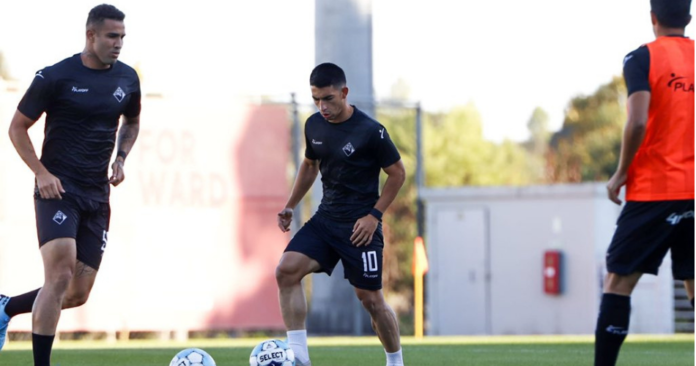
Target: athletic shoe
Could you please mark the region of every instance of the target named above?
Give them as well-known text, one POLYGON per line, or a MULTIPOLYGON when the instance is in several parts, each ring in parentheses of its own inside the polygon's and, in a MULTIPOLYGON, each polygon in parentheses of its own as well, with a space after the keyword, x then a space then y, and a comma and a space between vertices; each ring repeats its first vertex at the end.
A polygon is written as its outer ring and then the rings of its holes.
POLYGON ((5 308, 10 299, 10 297, 0 294, 0 350, 2 350, 5 342, 7 331, 8 326, 10 318, 5 312, 5 308))

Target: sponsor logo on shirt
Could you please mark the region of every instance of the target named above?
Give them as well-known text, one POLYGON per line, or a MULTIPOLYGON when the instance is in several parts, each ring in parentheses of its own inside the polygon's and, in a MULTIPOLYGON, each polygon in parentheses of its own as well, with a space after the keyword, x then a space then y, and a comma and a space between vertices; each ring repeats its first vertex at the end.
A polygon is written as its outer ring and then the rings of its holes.
POLYGON ((347 155, 345 156, 351 156, 355 151, 355 149, 351 143, 350 142, 342 148, 343 152, 347 155))
POLYGON ((86 93, 90 90, 87 88, 78 88, 74 86, 72 88, 72 92, 79 93, 86 93))
POLYGON ((322 145, 324 143, 321 141, 317 141, 313 139, 311 140, 312 144, 318 145, 322 145))
POLYGON ((61 210, 57 211, 53 218, 53 221, 60 225, 67 219, 67 215, 65 215, 61 210))
POLYGON ((119 87, 118 87, 113 94, 113 95, 117 100, 120 103, 124 99, 126 95, 124 91, 119 87))
POLYGON ((693 82, 689 82, 686 77, 682 76, 678 76, 674 73, 671 74, 672 79, 669 80, 667 86, 674 91, 690 92, 694 93, 694 86, 693 82))

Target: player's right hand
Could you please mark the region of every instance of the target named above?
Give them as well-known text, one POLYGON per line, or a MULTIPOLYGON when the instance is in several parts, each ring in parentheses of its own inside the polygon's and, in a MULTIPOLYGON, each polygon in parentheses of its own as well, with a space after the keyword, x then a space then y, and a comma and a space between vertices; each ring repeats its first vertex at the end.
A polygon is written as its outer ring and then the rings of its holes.
POLYGON ((622 187, 626 184, 627 178, 626 174, 623 174, 617 171, 611 178, 607 184, 607 190, 608 198, 617 205, 621 205, 622 201, 619 198, 620 191, 622 187))
POLYGON ((289 208, 285 208, 279 213, 278 214, 277 218, 278 222, 278 225, 282 232, 286 232, 290 231, 290 225, 292 221, 293 213, 293 209, 289 208))
POLYGON ((36 175, 37 186, 39 191, 40 197, 44 199, 62 199, 61 193, 65 193, 60 180, 56 177, 46 170, 45 170, 36 175))

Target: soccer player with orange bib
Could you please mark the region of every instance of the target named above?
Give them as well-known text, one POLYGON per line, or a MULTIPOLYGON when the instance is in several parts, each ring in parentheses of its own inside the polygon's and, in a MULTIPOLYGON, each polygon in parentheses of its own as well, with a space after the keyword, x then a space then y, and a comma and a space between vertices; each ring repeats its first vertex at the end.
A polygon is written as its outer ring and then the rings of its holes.
POLYGON ((596 330, 595 353, 595 366, 615 366, 620 348, 629 330, 630 296, 641 276, 646 273, 656 275, 664 256, 671 250, 673 278, 684 281, 689 299, 694 305, 694 40, 685 37, 685 28, 691 19, 690 10, 691 0, 651 0, 651 17, 656 40, 640 47, 627 55, 624 60, 624 77, 628 92, 628 120, 625 128, 617 171, 607 184, 609 199, 621 205, 618 195, 622 186, 626 186, 626 203, 617 222, 617 228, 606 255, 607 273, 596 330))

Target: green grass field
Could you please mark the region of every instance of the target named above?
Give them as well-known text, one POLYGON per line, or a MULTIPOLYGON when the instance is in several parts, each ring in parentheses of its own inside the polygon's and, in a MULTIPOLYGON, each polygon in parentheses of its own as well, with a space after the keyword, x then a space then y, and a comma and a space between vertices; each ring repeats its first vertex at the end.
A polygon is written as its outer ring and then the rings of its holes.
MULTIPOLYGON (((420 341, 412 338, 402 338, 406 365, 410 366, 471 365, 560 366, 593 365, 593 338, 589 336, 503 336, 499 337, 430 337, 420 341)), ((177 351, 184 348, 193 347, 203 348, 213 356, 218 366, 247 366, 250 350, 262 339, 236 339, 232 340, 192 340, 186 343, 151 341, 134 341, 111 343, 91 341, 62 341, 56 344, 53 356, 53 366, 166 366, 177 351)), ((694 365, 694 335, 656 336, 629 336, 621 352, 618 365, 633 366, 649 365, 672 366, 694 365)), ((384 352, 375 337, 360 338, 310 338, 310 352, 314 366, 385 366, 384 352)), ((11 342, 0 353, 0 366, 17 366, 32 365, 31 342, 11 342)))

